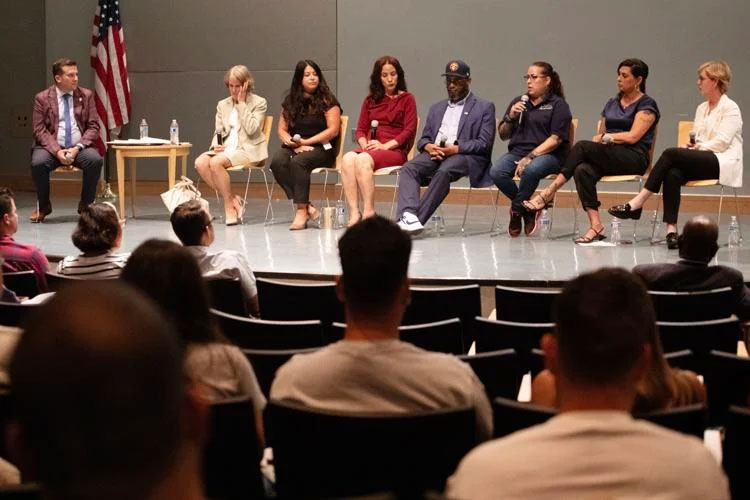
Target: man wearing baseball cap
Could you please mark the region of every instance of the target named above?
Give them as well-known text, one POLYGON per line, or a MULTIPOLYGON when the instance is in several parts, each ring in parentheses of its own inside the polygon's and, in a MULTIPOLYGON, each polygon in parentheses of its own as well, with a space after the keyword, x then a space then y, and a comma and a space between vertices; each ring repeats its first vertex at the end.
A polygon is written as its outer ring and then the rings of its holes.
POLYGON ((418 234, 450 190, 450 183, 468 175, 472 187, 485 187, 492 184, 489 174, 491 154, 495 136, 495 105, 477 97, 470 92, 471 76, 469 65, 460 60, 452 60, 446 66, 444 76, 448 98, 431 106, 417 148, 420 154, 404 165, 399 179, 398 224, 404 230, 413 234, 418 234), (429 187, 420 200, 420 185, 429 187))

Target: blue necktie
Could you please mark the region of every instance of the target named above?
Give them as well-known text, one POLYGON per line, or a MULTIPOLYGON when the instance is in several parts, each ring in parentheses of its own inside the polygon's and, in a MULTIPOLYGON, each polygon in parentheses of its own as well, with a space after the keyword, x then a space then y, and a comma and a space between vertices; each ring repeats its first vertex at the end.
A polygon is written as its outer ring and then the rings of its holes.
POLYGON ((70 100, 72 96, 69 94, 63 94, 63 102, 64 124, 64 147, 69 149, 72 145, 72 127, 70 115, 70 100))

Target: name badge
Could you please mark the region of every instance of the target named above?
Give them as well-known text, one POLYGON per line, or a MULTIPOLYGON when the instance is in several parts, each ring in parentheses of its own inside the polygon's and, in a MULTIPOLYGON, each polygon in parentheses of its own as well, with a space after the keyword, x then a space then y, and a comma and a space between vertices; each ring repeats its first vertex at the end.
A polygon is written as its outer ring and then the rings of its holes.
POLYGON ((546 104, 538 108, 540 110, 552 110, 553 108, 554 107, 550 104, 546 104))

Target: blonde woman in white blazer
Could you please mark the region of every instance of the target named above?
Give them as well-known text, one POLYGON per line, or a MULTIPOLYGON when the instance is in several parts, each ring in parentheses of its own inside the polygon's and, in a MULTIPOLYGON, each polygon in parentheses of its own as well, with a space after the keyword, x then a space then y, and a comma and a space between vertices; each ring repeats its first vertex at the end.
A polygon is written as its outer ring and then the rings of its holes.
POLYGON ((709 61, 698 67, 698 90, 707 99, 697 107, 692 134, 694 140, 684 146, 665 150, 653 168, 645 185, 639 194, 627 203, 610 208, 609 213, 620 218, 639 219, 646 200, 663 186, 664 209, 663 220, 666 224, 667 244, 670 249, 677 249, 677 218, 679 209, 681 185, 690 180, 719 179, 722 186, 741 187, 743 178, 742 119, 738 105, 726 95, 731 79, 731 69, 725 61, 709 61))
POLYGON ((224 82, 229 91, 230 96, 218 102, 215 121, 215 131, 210 150, 200 155, 195 162, 195 167, 203 180, 212 188, 218 191, 224 200, 225 220, 226 225, 236 225, 242 218, 244 211, 243 199, 239 196, 232 195, 230 179, 226 169, 232 166, 257 164, 263 162, 268 156, 266 139, 262 131, 267 106, 266 99, 252 93, 255 81, 246 66, 237 65, 230 68, 224 76, 224 82))

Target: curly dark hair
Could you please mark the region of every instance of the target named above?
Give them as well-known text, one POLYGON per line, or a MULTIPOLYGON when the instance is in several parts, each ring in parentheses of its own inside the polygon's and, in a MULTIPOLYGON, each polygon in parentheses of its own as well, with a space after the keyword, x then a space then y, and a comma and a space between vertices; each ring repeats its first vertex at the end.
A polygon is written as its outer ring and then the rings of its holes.
POLYGON ((117 240, 121 233, 121 228, 117 212, 110 204, 102 203, 93 203, 82 209, 75 229, 72 234, 71 238, 74 245, 85 254, 92 253, 101 253, 109 251, 114 247, 117 240))
POLYGON ((338 101, 331 91, 318 65, 314 61, 305 59, 298 62, 295 68, 294 74, 289 91, 282 102, 282 115, 290 128, 291 128, 299 117, 310 114, 321 114, 334 106, 339 105, 338 101), (309 65, 316 73, 319 79, 319 84, 310 99, 305 97, 302 82, 305 70, 309 65))
POLYGON ((383 56, 375 61, 371 75, 369 88, 370 96, 373 102, 379 102, 385 95, 385 91, 381 79, 381 74, 383 66, 387 64, 394 66, 398 78, 397 80, 396 91, 406 91, 407 87, 404 72, 399 60, 392 56, 383 56))

